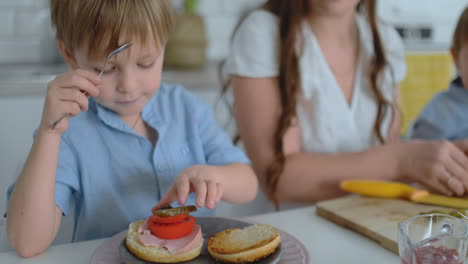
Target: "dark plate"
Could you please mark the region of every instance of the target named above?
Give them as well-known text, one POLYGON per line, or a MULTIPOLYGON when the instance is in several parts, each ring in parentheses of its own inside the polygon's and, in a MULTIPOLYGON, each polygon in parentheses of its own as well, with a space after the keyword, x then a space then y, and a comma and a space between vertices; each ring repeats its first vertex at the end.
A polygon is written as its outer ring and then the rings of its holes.
MULTIPOLYGON (((209 256, 206 245, 208 238, 213 235, 224 230, 232 228, 243 228, 247 226, 251 225, 251 223, 233 219, 214 217, 197 217, 197 224, 201 225, 204 240, 204 244, 202 252, 200 256, 190 261, 179 263, 194 264, 206 264, 219 263, 209 256)), ((156 262, 149 262, 141 259, 132 254, 127 248, 124 238, 120 244, 119 250, 119 254, 122 262, 126 264, 153 264, 156 262)), ((281 249, 281 243, 276 250, 271 254, 265 258, 260 260, 252 263, 259 264, 273 264, 278 262, 282 254, 281 249)))

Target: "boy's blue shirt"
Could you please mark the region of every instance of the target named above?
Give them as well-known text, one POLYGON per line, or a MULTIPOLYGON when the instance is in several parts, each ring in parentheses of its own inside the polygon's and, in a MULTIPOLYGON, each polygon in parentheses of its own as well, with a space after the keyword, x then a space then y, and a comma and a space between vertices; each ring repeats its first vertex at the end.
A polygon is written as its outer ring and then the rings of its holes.
MULTIPOLYGON (((145 137, 139 135, 113 112, 99 105, 91 97, 89 110, 69 120, 69 128, 62 136, 56 180, 55 193, 56 204, 66 216, 73 208, 75 224, 72 241, 78 241, 108 237, 126 229, 131 222, 147 218, 151 213, 151 209, 168 190, 178 175, 187 168, 194 165, 224 165, 232 163, 249 163, 248 159, 242 151, 233 145, 231 139, 216 122, 211 107, 178 85, 162 84, 156 95, 147 104, 142 112, 142 119, 157 131, 158 136, 155 146, 145 137)), ((202 208, 193 215, 213 215, 215 211, 202 208)), ((191 194, 186 204, 195 204, 195 195, 191 194)), ((11 186, 8 199, 11 194, 11 186)))
POLYGON ((423 110, 419 116, 415 121, 409 131, 408 137, 414 139, 441 140, 458 140, 468 138, 468 90, 464 89, 461 79, 458 77, 452 81, 449 88, 445 91, 438 93, 423 110))

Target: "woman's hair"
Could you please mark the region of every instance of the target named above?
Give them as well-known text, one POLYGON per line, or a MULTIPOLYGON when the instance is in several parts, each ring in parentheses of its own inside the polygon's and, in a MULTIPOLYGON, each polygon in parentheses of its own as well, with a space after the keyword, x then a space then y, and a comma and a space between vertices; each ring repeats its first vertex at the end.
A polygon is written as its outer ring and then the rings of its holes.
MULTIPOLYGON (((302 21, 311 13, 310 0, 296 0, 292 1, 284 0, 268 0, 262 8, 276 15, 279 19, 279 40, 280 42, 278 56, 279 62, 279 70, 278 83, 280 98, 282 109, 274 134, 273 142, 271 142, 274 152, 274 157, 264 176, 263 182, 266 193, 269 199, 278 207, 279 202, 277 198, 276 193, 279 178, 283 171, 286 159, 283 149, 283 139, 285 134, 296 114, 297 96, 301 86, 300 79, 299 58, 301 54, 303 39, 301 32, 302 21), (299 53, 297 48, 300 48, 299 53)), ((386 107, 389 103, 384 97, 379 87, 380 76, 387 62, 382 42, 377 29, 376 0, 362 0, 361 10, 366 12, 366 16, 371 27, 374 55, 368 68, 370 88, 374 95, 378 106, 376 118, 374 126, 374 133, 381 143, 385 142, 381 129, 385 113, 386 107)), ((228 79, 222 90, 226 90, 230 84, 228 79)))
POLYGON ((468 43, 468 7, 464 9, 464 10, 460 16, 454 32, 451 50, 456 54, 458 54, 461 48, 464 44, 468 43))
POLYGON ((129 38, 135 38, 145 44, 148 38, 153 38, 155 45, 159 48, 164 46, 168 38, 173 26, 173 13, 170 0, 120 0, 116 1, 112 0, 50 0, 50 5, 52 24, 56 29, 56 38, 64 43, 66 49, 72 53, 81 48, 85 49, 91 59, 101 58, 119 46, 122 37, 129 38))

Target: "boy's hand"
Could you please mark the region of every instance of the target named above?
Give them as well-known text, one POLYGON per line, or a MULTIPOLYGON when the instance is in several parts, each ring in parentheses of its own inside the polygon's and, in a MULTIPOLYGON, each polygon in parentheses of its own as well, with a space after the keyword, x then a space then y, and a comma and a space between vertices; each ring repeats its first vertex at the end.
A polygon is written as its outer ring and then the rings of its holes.
MULTIPOLYGON (((74 71, 65 73, 56 77, 55 79, 48 84, 47 94, 46 96, 41 124, 41 130, 51 130, 53 123, 60 119, 63 115, 74 116, 78 115, 82 111, 86 111, 88 108, 88 96, 97 96, 99 93, 98 86, 102 83, 97 74, 86 70, 79 69, 74 71)), ((68 121, 66 117, 56 128, 55 132, 61 134, 68 128, 68 121)))
POLYGON ((216 204, 220 201, 223 195, 223 188, 220 182, 220 176, 215 166, 208 166, 197 165, 188 168, 179 175, 176 180, 165 195, 155 207, 153 207, 152 211, 158 210, 173 203, 175 200, 181 205, 185 205, 189 193, 194 192, 196 193, 196 205, 200 208, 205 206, 209 209, 214 209, 216 204))

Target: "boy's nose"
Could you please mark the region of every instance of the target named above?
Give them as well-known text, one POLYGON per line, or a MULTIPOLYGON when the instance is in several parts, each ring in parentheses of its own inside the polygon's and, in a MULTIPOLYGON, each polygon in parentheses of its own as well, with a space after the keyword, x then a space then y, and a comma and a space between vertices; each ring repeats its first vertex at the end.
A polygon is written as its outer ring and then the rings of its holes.
POLYGON ((126 73, 122 73, 119 81, 117 87, 117 91, 121 93, 130 93, 135 90, 137 85, 135 80, 136 79, 132 78, 132 74, 126 73))

